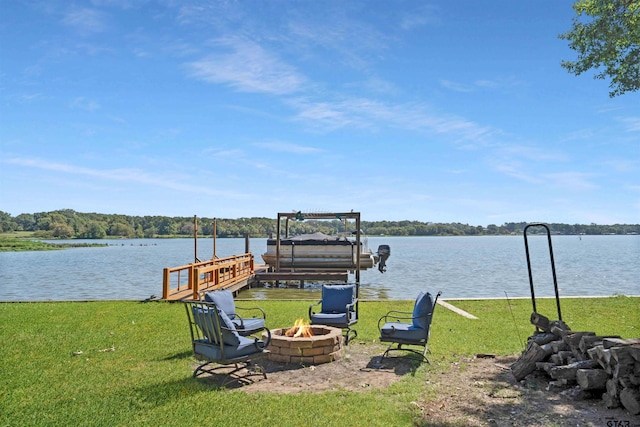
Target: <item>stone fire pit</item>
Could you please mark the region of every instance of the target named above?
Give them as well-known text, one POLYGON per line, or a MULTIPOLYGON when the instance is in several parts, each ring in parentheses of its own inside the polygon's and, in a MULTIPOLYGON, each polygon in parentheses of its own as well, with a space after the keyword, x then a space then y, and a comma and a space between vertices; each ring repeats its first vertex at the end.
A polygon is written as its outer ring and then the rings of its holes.
POLYGON ((271 329, 271 342, 268 348, 269 352, 268 359, 276 362, 298 364, 304 364, 315 365, 334 361, 342 358, 343 340, 341 329, 322 325, 309 326, 314 336, 306 337, 289 337, 284 334, 291 328, 271 329))

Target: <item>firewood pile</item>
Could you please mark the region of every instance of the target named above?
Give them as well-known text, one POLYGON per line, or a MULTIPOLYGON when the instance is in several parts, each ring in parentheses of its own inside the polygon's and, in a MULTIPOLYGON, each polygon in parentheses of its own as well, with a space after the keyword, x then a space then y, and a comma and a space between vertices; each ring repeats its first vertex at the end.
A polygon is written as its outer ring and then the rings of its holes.
POLYGON ((573 332, 563 321, 552 321, 537 313, 532 313, 531 322, 539 331, 529 338, 527 347, 518 360, 511 365, 512 373, 518 382, 531 374, 541 371, 550 378, 548 389, 566 390, 572 389, 574 398, 601 398, 607 408, 623 407, 633 415, 640 414, 640 338, 623 339, 618 336, 600 336, 593 332, 573 332))

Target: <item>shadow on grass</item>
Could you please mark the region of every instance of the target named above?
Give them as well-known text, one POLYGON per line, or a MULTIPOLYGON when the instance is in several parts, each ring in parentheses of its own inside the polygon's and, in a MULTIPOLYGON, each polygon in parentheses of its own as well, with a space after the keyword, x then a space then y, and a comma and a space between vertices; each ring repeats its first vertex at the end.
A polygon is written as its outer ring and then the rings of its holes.
POLYGON ((382 356, 375 356, 371 358, 365 369, 371 371, 388 372, 392 372, 399 376, 403 376, 409 374, 414 377, 418 369, 422 364, 420 359, 410 354, 408 354, 401 356, 394 356, 382 358, 382 356))
POLYGON ((192 357, 193 353, 190 349, 189 351, 187 351, 168 356, 162 360, 170 361, 168 360, 178 360, 187 359, 191 357, 192 357))

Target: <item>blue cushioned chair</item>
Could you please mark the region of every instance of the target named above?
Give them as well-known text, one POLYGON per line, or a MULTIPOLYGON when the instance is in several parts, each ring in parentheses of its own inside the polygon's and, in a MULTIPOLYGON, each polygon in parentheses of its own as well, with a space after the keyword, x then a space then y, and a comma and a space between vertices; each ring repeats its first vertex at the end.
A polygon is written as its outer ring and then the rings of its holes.
POLYGON ((431 294, 427 292, 420 292, 415 301, 413 312, 390 311, 378 320, 378 327, 380 334, 380 341, 391 343, 384 353, 382 358, 387 357, 390 351, 399 350, 409 351, 421 355, 424 361, 429 362, 426 356, 428 349, 427 345, 430 334, 430 327, 432 320, 434 308, 441 293, 439 291, 434 300, 431 294), (403 348, 402 345, 409 346, 416 346, 423 347, 422 352, 411 348, 403 348))
POLYGON ((311 325, 318 324, 336 327, 345 330, 345 345, 348 345, 349 340, 357 336, 357 332, 350 327, 358 322, 358 288, 356 284, 332 284, 332 285, 322 285, 322 299, 309 307, 309 316, 311 325), (313 311, 314 307, 320 305, 320 312, 317 313, 313 311))
POLYGON ((197 301, 184 301, 191 333, 193 352, 197 359, 207 361, 194 370, 193 376, 196 377, 204 373, 215 374, 220 369, 234 365, 232 371, 224 373, 225 381, 221 382, 223 386, 229 378, 234 378, 241 382, 245 382, 250 375, 259 374, 266 378, 265 370, 248 370, 243 376, 237 373, 250 366, 251 360, 269 353, 266 349, 270 343, 271 337, 270 331, 265 326, 262 337, 243 336, 238 333, 234 324, 224 311, 217 307, 214 303, 197 301))
POLYGON ((234 301, 232 292, 228 290, 218 290, 204 293, 204 300, 208 302, 212 302, 228 316, 235 326, 238 333, 243 336, 252 335, 260 331, 265 328, 266 313, 260 308, 247 308, 236 306, 234 301), (241 309, 243 313, 249 313, 252 317, 242 316, 237 312, 241 309))

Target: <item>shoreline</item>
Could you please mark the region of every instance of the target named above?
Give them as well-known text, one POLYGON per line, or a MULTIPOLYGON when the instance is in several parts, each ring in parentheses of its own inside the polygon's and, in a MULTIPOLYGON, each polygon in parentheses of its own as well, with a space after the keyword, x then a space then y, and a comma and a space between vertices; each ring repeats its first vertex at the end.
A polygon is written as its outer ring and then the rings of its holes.
MULTIPOLYGON (((11 303, 21 303, 25 304, 32 303, 69 303, 73 302, 78 303, 103 302, 134 302, 143 303, 156 302, 179 303, 181 300, 170 301, 159 298, 148 298, 144 299, 82 299, 72 300, 68 299, 64 300, 0 300, 0 304, 11 303)), ((640 298, 640 295, 621 295, 597 296, 561 296, 560 299, 602 299, 623 297, 628 298, 640 298)), ((496 300, 508 300, 505 297, 480 297, 458 298, 446 298, 440 297, 438 301, 473 301, 496 300)), ((401 301, 412 301, 412 299, 360 299, 359 302, 401 301)), ((273 301, 315 301, 314 297, 306 299, 269 299, 273 301)), ((234 298, 235 301, 268 301, 263 299, 234 298)), ((518 300, 531 299, 531 297, 508 297, 509 300, 518 300)), ((541 296, 534 299, 555 299, 555 296, 541 296)))

